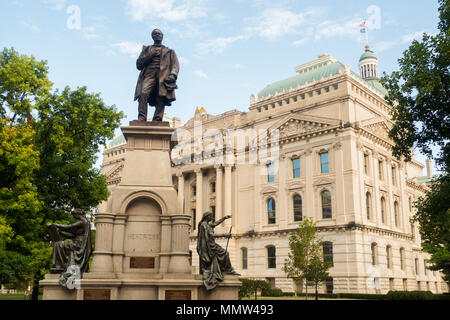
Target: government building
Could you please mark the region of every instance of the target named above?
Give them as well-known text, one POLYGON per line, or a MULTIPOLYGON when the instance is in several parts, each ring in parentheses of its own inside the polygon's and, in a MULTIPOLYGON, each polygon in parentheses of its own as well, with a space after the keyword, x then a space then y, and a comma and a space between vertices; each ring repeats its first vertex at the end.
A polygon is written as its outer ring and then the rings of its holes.
MULTIPOLYGON (((178 118, 166 119, 172 127, 179 129, 179 140, 172 153, 172 173, 180 210, 191 216, 190 243, 192 270, 197 273, 199 263, 196 247, 197 225, 205 211, 213 211, 216 220, 228 215, 233 216, 214 229, 216 233, 232 233, 232 239, 218 238, 217 242, 228 249, 233 267, 244 277, 267 280, 271 285, 287 292, 305 292, 305 284, 296 282, 286 276, 282 269, 289 252, 288 236, 306 216, 313 219, 323 240, 324 259, 332 263, 330 278, 321 285, 321 292, 346 293, 385 293, 391 290, 429 290, 435 293, 447 292, 448 288, 439 272, 428 270, 426 260, 429 256, 421 250, 421 241, 417 226, 409 221, 414 214, 413 202, 427 190, 422 164, 414 159, 407 163, 394 158, 391 151, 393 143, 387 135, 392 123, 389 113, 391 108, 384 99, 386 91, 378 80, 378 60, 367 45, 361 57, 357 74, 329 54, 320 54, 316 60, 297 66, 292 77, 272 83, 256 94, 251 94, 248 112, 231 110, 219 115, 211 115, 198 108, 194 117, 182 125, 178 118), (207 141, 213 141, 213 151, 207 152, 207 141), (269 150, 267 157, 258 157, 265 150, 269 150), (263 132, 267 132, 265 139, 259 139, 263 132)), ((106 175, 110 191, 120 183, 126 144, 123 136, 118 136, 108 145, 103 154, 102 172, 106 175)), ((427 175, 431 178, 431 165, 427 163, 427 175)))

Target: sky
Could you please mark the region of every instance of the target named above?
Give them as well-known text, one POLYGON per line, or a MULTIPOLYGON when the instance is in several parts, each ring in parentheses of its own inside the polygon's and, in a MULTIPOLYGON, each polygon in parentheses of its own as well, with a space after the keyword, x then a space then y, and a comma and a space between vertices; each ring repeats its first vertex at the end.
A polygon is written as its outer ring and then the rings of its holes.
MULTIPOLYGON (((433 34, 437 32, 438 16, 438 0, 419 1, 415 0, 378 1, 332 0, 301 1, 289 0, 112 0, 1 0, 0 5, 0 48, 13 47, 22 54, 32 55, 48 62, 50 79, 58 89, 86 86, 89 92, 99 93, 107 105, 114 105, 126 115, 122 126, 137 118, 137 102, 132 101, 139 72, 135 63, 143 45, 152 44, 151 31, 158 27, 164 34, 163 44, 175 51, 180 63, 180 70, 177 82, 176 101, 166 109, 168 117, 178 116, 184 123, 192 117, 197 106, 204 107, 209 114, 215 115, 234 109, 248 111, 250 94, 256 94, 270 83, 295 75, 294 67, 313 60, 321 53, 328 53, 355 71, 367 40, 379 61, 379 71, 390 73, 398 68, 397 61, 413 39, 420 39, 423 32, 433 34), (360 33, 360 23, 366 21, 368 35, 360 33)), ((418 155, 418 160, 424 162, 425 157, 418 155)), ((149 108, 149 116, 153 114, 154 108, 149 108)))

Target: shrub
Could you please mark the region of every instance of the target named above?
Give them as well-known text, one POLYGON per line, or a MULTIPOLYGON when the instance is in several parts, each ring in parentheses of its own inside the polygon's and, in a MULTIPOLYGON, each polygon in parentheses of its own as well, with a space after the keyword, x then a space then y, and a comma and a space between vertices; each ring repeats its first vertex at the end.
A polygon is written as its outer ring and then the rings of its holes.
POLYGON ((391 300, 434 300, 435 298, 434 294, 430 291, 389 291, 386 296, 386 299, 391 300))
POLYGON ((264 288, 261 293, 261 297, 262 296, 280 297, 283 296, 283 291, 281 289, 277 288, 272 288, 268 287, 270 288, 264 288))
POLYGON ((270 289, 269 285, 266 281, 262 280, 257 280, 249 279, 243 278, 245 279, 240 279, 241 283, 242 283, 240 288, 239 289, 238 297, 241 299, 255 294, 255 293, 258 289, 265 290, 270 289))

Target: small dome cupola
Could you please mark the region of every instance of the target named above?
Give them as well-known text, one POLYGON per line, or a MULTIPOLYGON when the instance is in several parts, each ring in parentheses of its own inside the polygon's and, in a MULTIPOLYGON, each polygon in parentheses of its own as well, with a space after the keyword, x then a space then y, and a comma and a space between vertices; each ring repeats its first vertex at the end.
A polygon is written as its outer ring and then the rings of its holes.
POLYGON ((360 76, 364 79, 370 80, 373 79, 378 79, 378 60, 374 54, 370 49, 368 45, 365 46, 365 51, 361 56, 359 60, 359 64, 360 76))

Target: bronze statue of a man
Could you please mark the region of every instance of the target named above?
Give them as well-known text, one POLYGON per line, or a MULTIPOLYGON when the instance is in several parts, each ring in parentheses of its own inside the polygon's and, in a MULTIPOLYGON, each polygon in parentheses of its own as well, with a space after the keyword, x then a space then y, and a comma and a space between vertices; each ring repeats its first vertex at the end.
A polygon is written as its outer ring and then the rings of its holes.
POLYGON ((165 106, 170 106, 172 101, 176 100, 175 96, 176 82, 179 70, 179 63, 175 51, 162 45, 163 33, 158 29, 154 29, 151 34, 155 44, 148 46, 143 46, 142 50, 136 62, 137 69, 141 71, 137 83, 134 100, 139 100, 139 112, 138 119, 142 121, 147 121, 147 116, 148 104, 155 107, 155 112, 153 117, 153 121, 162 121, 164 114, 165 106))

